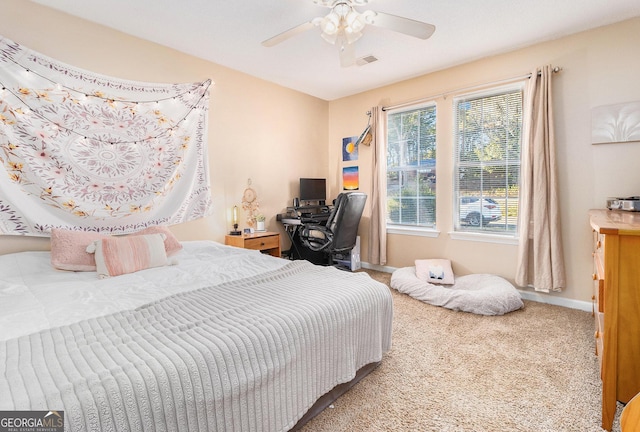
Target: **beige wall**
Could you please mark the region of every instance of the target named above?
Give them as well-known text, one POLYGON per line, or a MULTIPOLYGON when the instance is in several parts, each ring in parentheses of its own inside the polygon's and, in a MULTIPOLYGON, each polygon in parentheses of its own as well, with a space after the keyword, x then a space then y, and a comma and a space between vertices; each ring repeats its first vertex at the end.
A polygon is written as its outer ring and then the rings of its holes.
MULTIPOLYGON (((557 295, 577 300, 589 301, 592 295, 590 242, 591 238, 586 211, 591 208, 604 208, 607 196, 640 195, 640 143, 614 144, 595 146, 590 145, 590 112, 593 107, 640 100, 640 59, 637 42, 640 38, 640 18, 474 62, 331 102, 329 118, 329 163, 335 178, 339 178, 342 164, 338 144, 342 137, 356 135, 365 127, 367 110, 374 105, 387 106, 481 84, 524 75, 544 63, 564 68, 554 77, 555 109, 564 253, 567 267, 567 290, 557 295)), ((440 232, 439 238, 431 238, 396 235, 388 235, 388 265, 392 267, 409 266, 417 258, 450 258, 456 273, 495 273, 512 280, 515 275, 517 246, 454 240, 447 233, 452 230, 452 112, 451 97, 437 99, 438 106, 437 167, 437 221, 440 232)), ((362 190, 370 192, 370 149, 361 146, 359 163, 362 190)), ((363 261, 367 260, 367 236, 369 210, 367 206, 364 222, 360 228, 363 246, 363 261)))
MULTIPOLYGON (((328 131, 328 102, 278 86, 236 71, 82 20, 24 0, 3 0, 0 16, 0 35, 65 63, 103 74, 132 80, 158 82, 193 82, 211 78, 216 84, 212 87, 209 117, 209 163, 215 214, 206 219, 173 227, 173 231, 183 240, 206 238, 224 242, 224 234, 231 228, 226 216, 233 205, 241 206, 241 198, 249 177, 258 195, 262 211, 267 217, 267 229, 282 230, 275 218, 298 193, 298 178, 308 176, 326 177, 328 173, 327 135, 328 131)), ((26 249, 48 249, 48 239, 0 236, 0 253, 26 249)))
MULTIPOLYGON (((587 301, 591 295, 590 233, 586 213, 589 208, 603 207, 607 196, 640 195, 640 144, 590 145, 590 110, 595 106, 640 100, 640 58, 637 54, 637 42, 640 38, 640 18, 478 61, 331 102, 323 101, 104 27, 22 0, 3 0, 0 34, 35 50, 72 65, 109 75, 140 81, 189 82, 212 78, 215 82, 211 95, 209 126, 209 157, 215 214, 206 219, 172 228, 182 240, 208 238, 221 241, 229 226, 226 216, 230 206, 239 205, 247 179, 251 178, 259 196, 269 229, 280 230, 275 218, 297 193, 297 178, 305 176, 328 177, 332 198, 341 190, 341 138, 359 134, 366 124, 366 111, 376 105, 391 105, 475 85, 526 74, 537 66, 550 63, 564 69, 554 80, 562 219, 568 287, 560 296, 587 301)), ((438 227, 442 233, 436 238, 389 235, 388 266, 398 267, 411 265, 416 258, 443 257, 452 259, 457 273, 490 272, 514 279, 516 246, 474 242, 450 239, 448 233, 452 229, 451 198, 452 176, 451 97, 438 99, 438 227)), ((23 249, 48 248, 48 240, 0 236, 0 253, 23 249)), ((370 148, 360 147, 360 189, 370 192, 370 148)), ((361 227, 363 260, 367 261, 368 206, 361 227)))

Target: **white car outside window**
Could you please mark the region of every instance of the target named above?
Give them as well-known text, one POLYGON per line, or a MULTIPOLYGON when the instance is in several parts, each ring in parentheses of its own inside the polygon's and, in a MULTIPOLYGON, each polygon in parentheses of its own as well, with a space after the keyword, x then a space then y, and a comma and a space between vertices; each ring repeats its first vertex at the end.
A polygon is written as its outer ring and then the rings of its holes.
POLYGON ((474 227, 486 226, 490 223, 501 219, 502 213, 500 207, 496 201, 490 198, 485 198, 481 199, 477 197, 463 197, 461 200, 459 212, 461 222, 474 227))

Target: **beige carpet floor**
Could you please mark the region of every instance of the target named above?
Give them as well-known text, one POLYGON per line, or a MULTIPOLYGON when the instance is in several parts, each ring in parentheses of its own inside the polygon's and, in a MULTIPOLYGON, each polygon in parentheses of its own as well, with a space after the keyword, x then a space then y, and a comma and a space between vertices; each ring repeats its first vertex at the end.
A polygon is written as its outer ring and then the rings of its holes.
MULTIPOLYGON (((394 304, 393 346, 379 367, 303 428, 303 432, 372 431, 429 431, 446 432, 463 431, 600 432, 601 383, 599 379, 598 364, 594 351, 594 322, 590 313, 526 300, 524 309, 502 316, 490 317, 452 311, 423 303, 392 289, 394 304)), ((390 274, 366 270, 373 278, 389 285, 390 274)), ((619 431, 619 407, 613 431, 619 431)))

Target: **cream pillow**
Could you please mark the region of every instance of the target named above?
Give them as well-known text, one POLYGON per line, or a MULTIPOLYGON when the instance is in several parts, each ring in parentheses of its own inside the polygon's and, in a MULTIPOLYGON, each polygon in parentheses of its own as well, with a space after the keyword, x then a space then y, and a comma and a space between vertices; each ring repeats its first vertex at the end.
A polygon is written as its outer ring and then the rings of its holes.
POLYGON ((433 284, 445 284, 447 285, 454 284, 454 275, 451 266, 450 260, 444 259, 424 259, 415 261, 416 272, 416 276, 420 279, 433 284))
POLYGON ((171 232, 167 226, 160 225, 156 226, 151 226, 131 235, 144 235, 161 233, 166 235, 164 243, 167 256, 170 257, 179 252, 183 247, 181 243, 177 239, 171 232))
POLYGON ((145 269, 175 264, 169 261, 166 254, 164 241, 166 234, 150 234, 107 238, 95 241, 87 247, 86 251, 95 255, 98 277, 103 278, 136 272, 145 269))

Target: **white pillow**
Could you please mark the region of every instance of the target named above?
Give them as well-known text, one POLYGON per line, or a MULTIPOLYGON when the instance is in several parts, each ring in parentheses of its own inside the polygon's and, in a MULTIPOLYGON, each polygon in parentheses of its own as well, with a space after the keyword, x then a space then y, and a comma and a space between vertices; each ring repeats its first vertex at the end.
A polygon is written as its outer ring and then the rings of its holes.
POLYGON ((421 260, 415 260, 416 276, 420 279, 433 284, 442 284, 449 285, 454 284, 454 275, 451 266, 450 260, 444 259, 425 259, 421 260))
POLYGON ((150 268, 175 264, 167 259, 164 241, 166 234, 151 234, 149 235, 141 235, 106 238, 92 242, 86 249, 88 253, 94 253, 98 277, 103 278, 130 273, 150 268))

